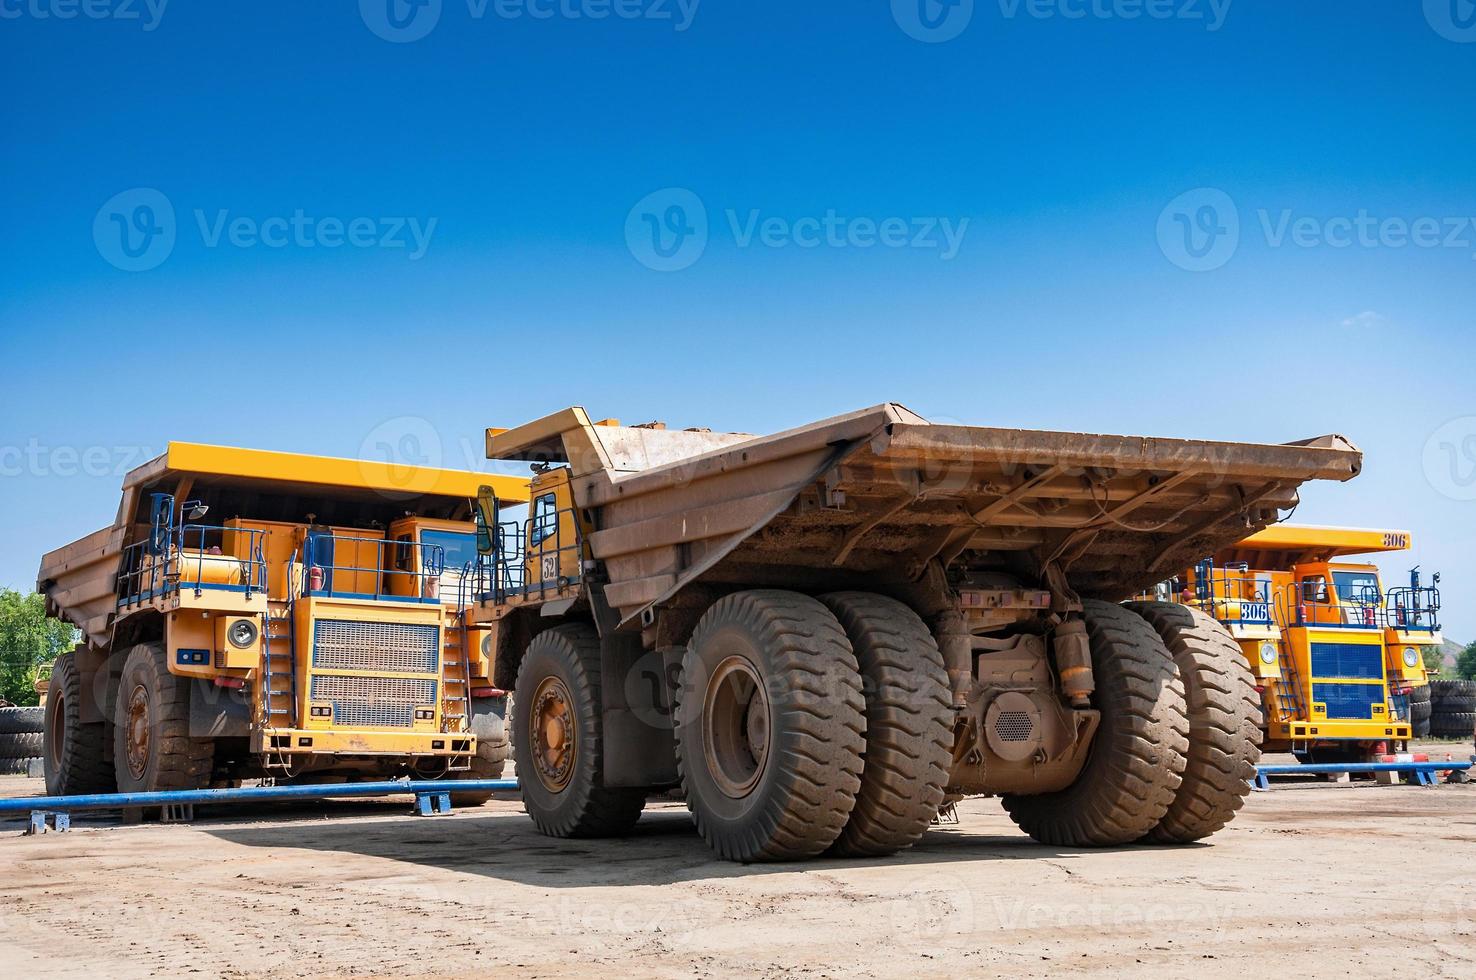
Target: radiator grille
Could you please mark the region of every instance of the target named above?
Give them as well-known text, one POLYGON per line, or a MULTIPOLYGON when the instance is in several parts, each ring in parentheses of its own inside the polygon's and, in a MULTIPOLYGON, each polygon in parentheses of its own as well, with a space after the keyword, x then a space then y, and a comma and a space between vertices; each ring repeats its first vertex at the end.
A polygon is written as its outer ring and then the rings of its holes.
POLYGON ((1341 643, 1313 643, 1311 647, 1311 675, 1315 678, 1337 678, 1379 680, 1383 678, 1383 649, 1381 645, 1372 645, 1341 643))
POLYGON ((415 707, 433 706, 436 699, 436 680, 411 678, 355 677, 332 675, 314 675, 311 680, 310 699, 317 702, 331 702, 334 724, 346 727, 385 728, 390 727, 413 727, 415 707))
POLYGON ((1371 684, 1346 684, 1313 682, 1313 700, 1325 704, 1328 720, 1374 720, 1373 706, 1385 704, 1384 686, 1371 684))
POLYGON ((440 639, 438 626, 324 619, 315 622, 312 666, 319 669, 356 670, 399 673, 437 673, 439 668, 440 639))

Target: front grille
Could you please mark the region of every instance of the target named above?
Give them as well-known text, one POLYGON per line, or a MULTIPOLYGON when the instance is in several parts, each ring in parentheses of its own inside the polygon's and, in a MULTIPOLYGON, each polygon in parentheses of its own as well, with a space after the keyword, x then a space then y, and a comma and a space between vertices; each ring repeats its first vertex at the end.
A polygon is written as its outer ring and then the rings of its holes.
POLYGON ((315 621, 312 667, 322 669, 429 674, 438 672, 440 656, 439 627, 432 625, 400 624, 326 619, 315 621))
POLYGON ((1385 704, 1383 685, 1368 684, 1346 684, 1314 682, 1312 686, 1313 701, 1325 704, 1327 711, 1326 717, 1330 720, 1374 720, 1373 706, 1385 704))
POLYGON ((1315 678, 1333 678, 1383 680, 1383 649, 1381 645, 1372 645, 1341 643, 1312 643, 1311 648, 1311 675, 1315 678))
POLYGON ((311 680, 310 701, 331 703, 334 725, 349 727, 388 728, 413 728, 415 708, 433 706, 436 699, 436 681, 431 679, 407 678, 359 677, 331 675, 314 675, 311 680))

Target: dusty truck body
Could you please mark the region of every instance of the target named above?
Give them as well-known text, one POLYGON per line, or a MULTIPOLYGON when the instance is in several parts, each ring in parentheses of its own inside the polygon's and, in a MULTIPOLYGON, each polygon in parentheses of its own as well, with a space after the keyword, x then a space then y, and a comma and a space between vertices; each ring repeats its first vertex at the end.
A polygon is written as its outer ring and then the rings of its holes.
MULTIPOLYGON (((48 791, 59 794, 203 788, 261 775, 282 779, 414 773, 425 778, 491 775, 506 757, 502 698, 488 680, 490 636, 466 628, 460 612, 461 565, 475 564, 474 499, 486 475, 174 442, 163 455, 127 474, 114 524, 43 557, 37 583, 52 613, 77 625, 85 641, 56 662, 47 694, 44 741, 48 791)), ((526 480, 496 477, 496 492, 507 504, 526 499, 526 480)))
POLYGON ((525 805, 541 829, 555 837, 622 833, 637 819, 647 793, 680 784, 701 832, 720 855, 742 861, 892 852, 916 841, 948 796, 998 793, 1017 824, 1042 841, 1071 846, 1200 839, 1223 825, 1242 801, 1258 750, 1259 705, 1239 648, 1210 616, 1169 603, 1117 604, 1190 561, 1274 522, 1308 479, 1347 480, 1358 473, 1362 456, 1341 436, 1284 445, 1254 445, 936 425, 892 403, 767 437, 593 422, 577 407, 512 430, 488 429, 488 457, 534 463, 527 521, 504 523, 490 495, 481 501, 483 576, 472 618, 494 630, 496 684, 515 688, 512 736, 525 805))

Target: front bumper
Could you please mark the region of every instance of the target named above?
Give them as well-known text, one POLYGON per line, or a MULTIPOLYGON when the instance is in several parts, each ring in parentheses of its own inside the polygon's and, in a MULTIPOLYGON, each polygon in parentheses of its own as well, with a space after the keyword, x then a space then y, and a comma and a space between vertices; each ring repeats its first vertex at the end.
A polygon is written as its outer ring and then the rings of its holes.
POLYGON ((468 733, 448 733, 330 729, 275 729, 255 734, 252 741, 253 752, 281 755, 330 755, 396 757, 449 757, 475 754, 476 737, 468 733))

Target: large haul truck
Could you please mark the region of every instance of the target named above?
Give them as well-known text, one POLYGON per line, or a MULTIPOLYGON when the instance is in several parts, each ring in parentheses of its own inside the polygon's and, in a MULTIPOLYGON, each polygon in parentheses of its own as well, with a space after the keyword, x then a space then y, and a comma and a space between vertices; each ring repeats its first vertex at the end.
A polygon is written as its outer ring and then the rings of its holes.
POLYGON ((1361 453, 1337 435, 1277 446, 934 425, 897 404, 886 404, 767 437, 592 421, 579 407, 487 436, 488 457, 534 463, 527 519, 506 522, 492 489, 479 498, 481 564, 469 619, 492 632, 494 685, 515 689, 512 742, 525 806, 540 830, 556 837, 623 834, 637 821, 647 795, 680 785, 701 833, 720 856, 741 861, 894 853, 918 840, 949 796, 997 794, 1015 823, 1042 842, 1064 846, 1194 842, 1222 828, 1243 802, 1258 754, 1261 708, 1248 667, 1227 630, 1204 612, 1173 602, 1118 603, 1193 561, 1276 521, 1308 479, 1348 480, 1360 472, 1361 453))
POLYGON ((1417 721, 1428 721, 1429 697, 1423 654, 1428 647, 1441 647, 1439 574, 1426 586, 1416 568, 1406 585, 1385 589, 1377 565, 1351 557, 1408 550, 1413 544, 1408 531, 1280 524, 1258 532, 1197 563, 1181 577, 1180 598, 1223 623, 1242 649, 1262 697, 1266 751, 1293 752, 1301 761, 1319 763, 1368 762, 1407 748, 1417 721), (1415 709, 1428 713, 1423 720, 1412 717, 1415 709))
POLYGON ((461 599, 477 558, 472 513, 479 487, 505 505, 527 501, 525 479, 174 442, 164 454, 127 474, 115 523, 44 557, 37 582, 51 612, 79 627, 84 643, 57 660, 46 696, 44 768, 49 794, 204 788, 251 778, 329 779, 411 774, 427 778, 497 775, 507 755, 504 694, 490 682, 490 632, 465 627, 461 599))

